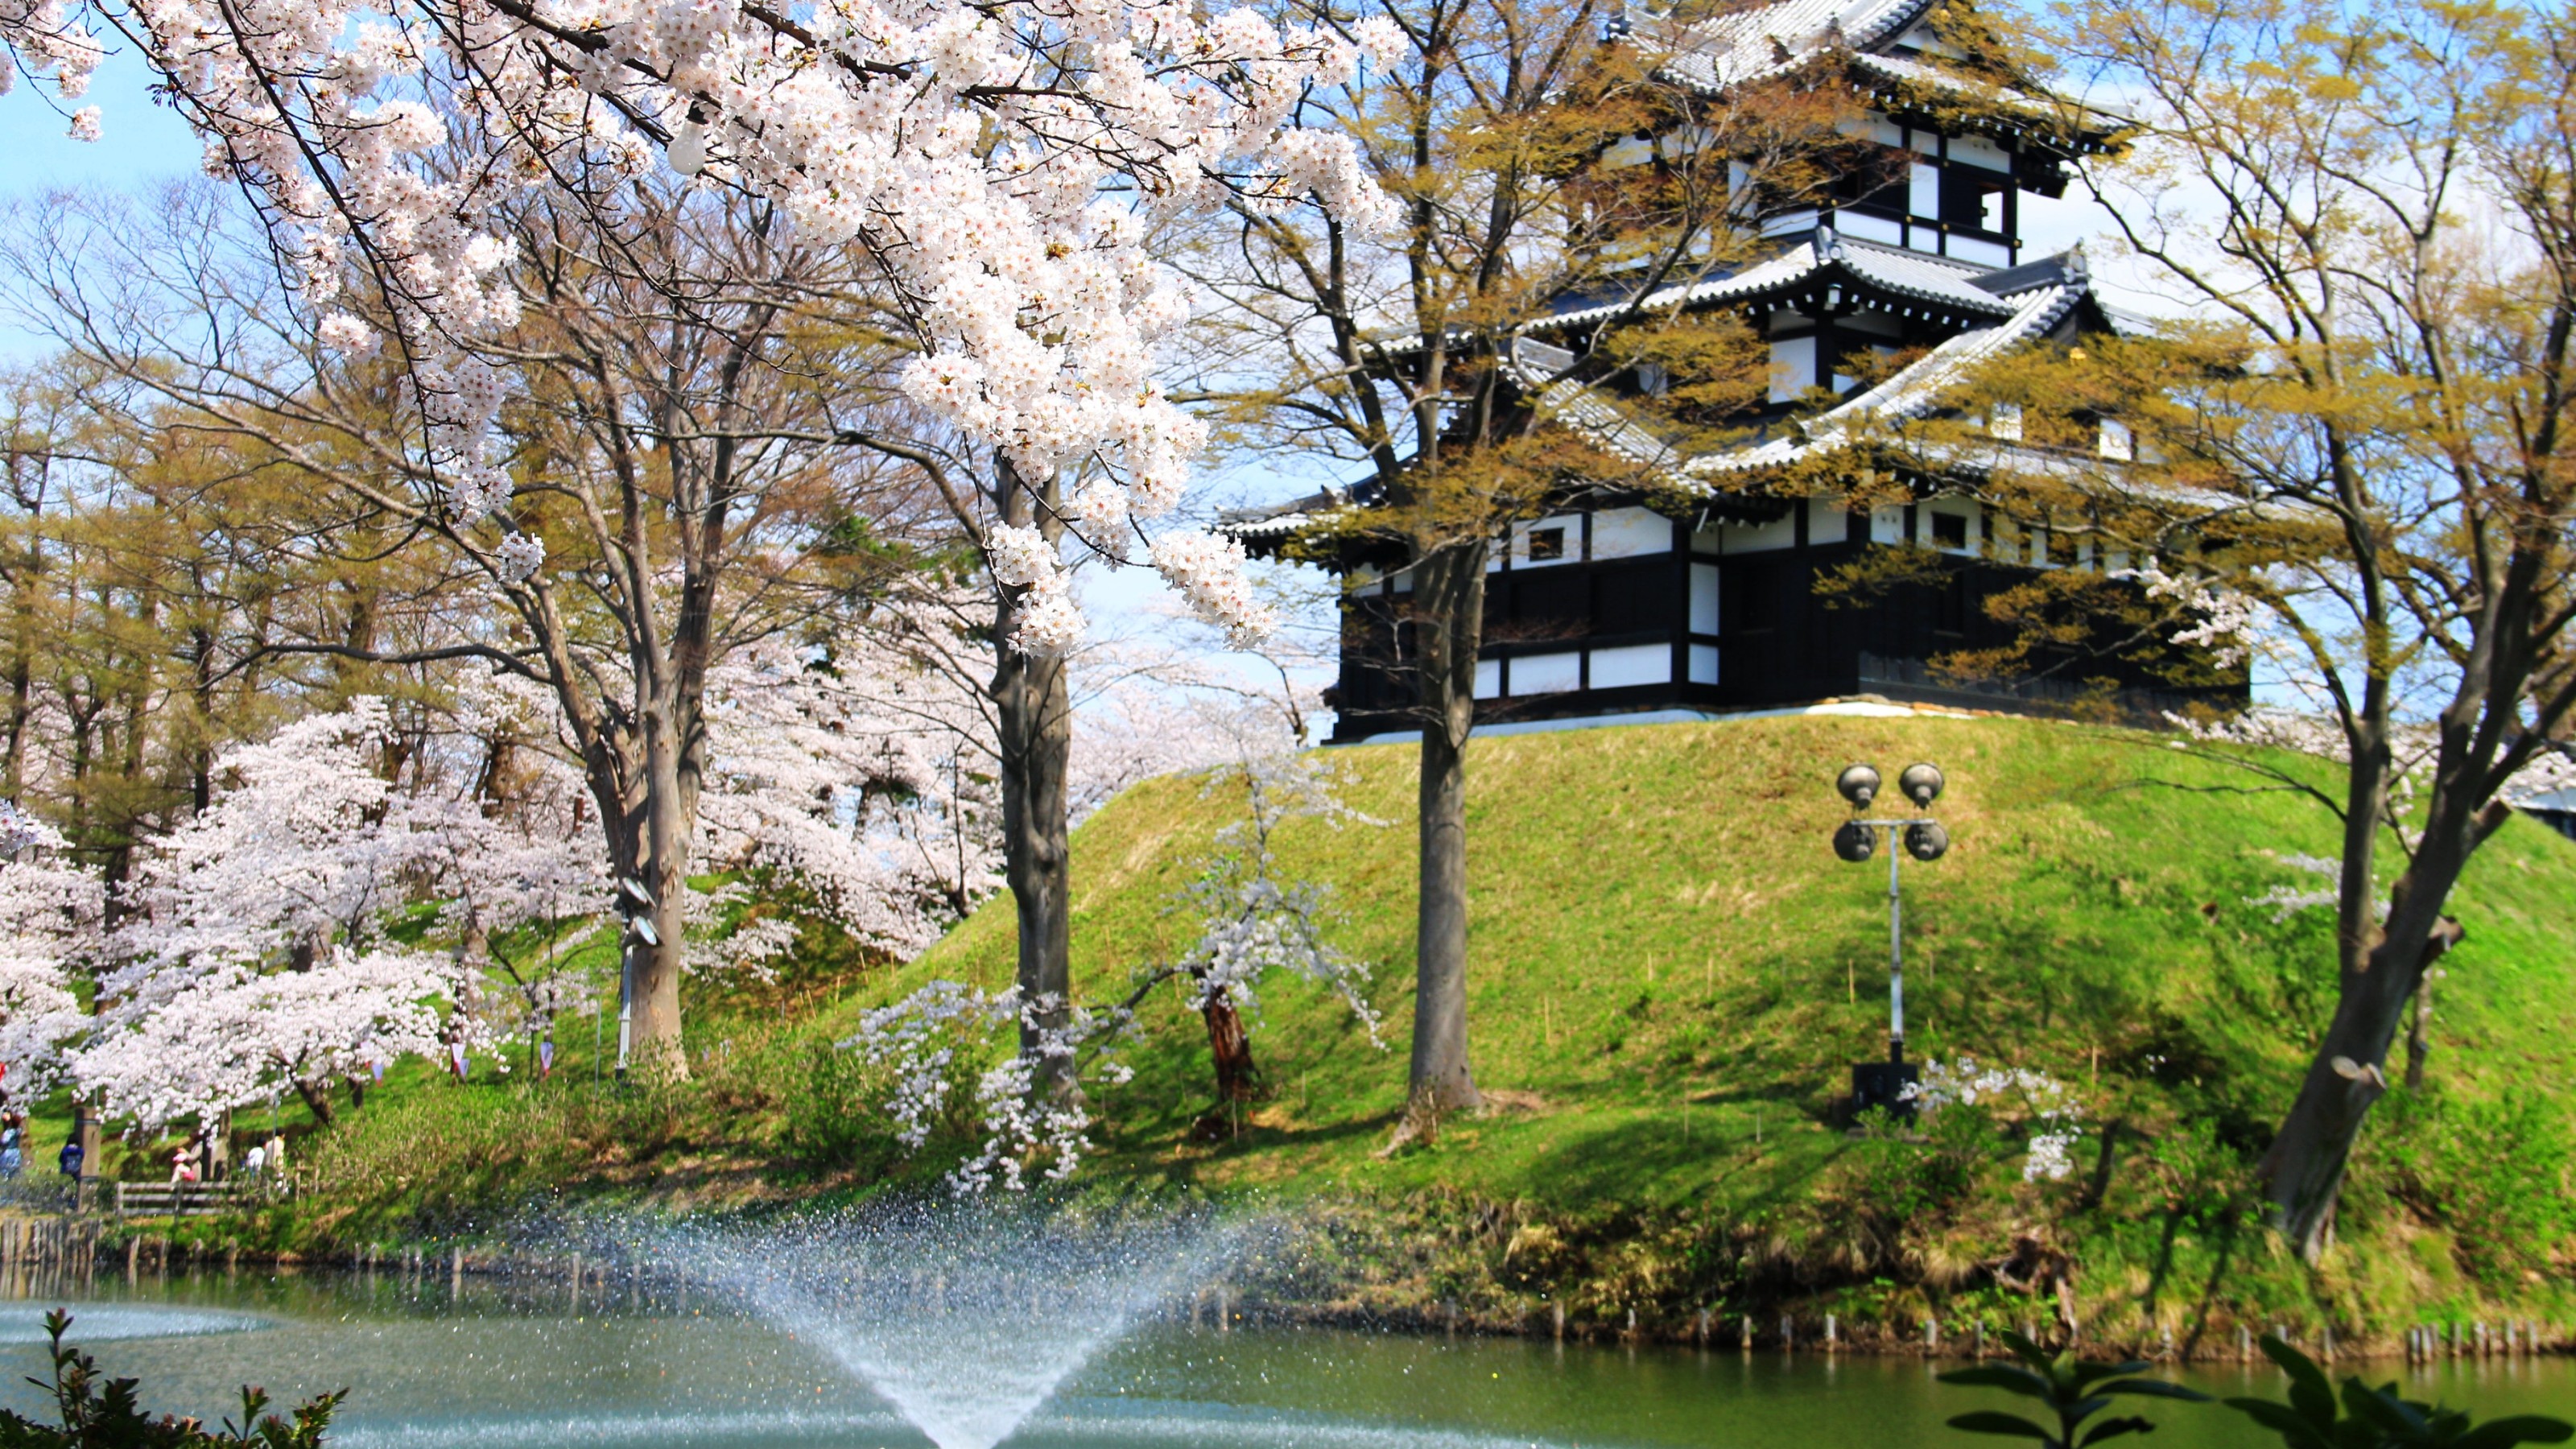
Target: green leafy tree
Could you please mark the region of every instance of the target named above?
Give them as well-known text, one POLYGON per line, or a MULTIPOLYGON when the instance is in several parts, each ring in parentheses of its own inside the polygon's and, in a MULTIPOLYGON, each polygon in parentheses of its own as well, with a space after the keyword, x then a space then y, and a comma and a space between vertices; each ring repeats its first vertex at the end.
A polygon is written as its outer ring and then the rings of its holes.
POLYGON ((1468 878, 1464 747, 1473 723, 1488 560, 1499 536, 1590 484, 1653 489, 1669 483, 1578 428, 1545 427, 1539 398, 1563 383, 1650 394, 1631 401, 1675 448, 1731 434, 1769 390, 1768 348, 1736 317, 1679 306, 1688 285, 1726 275, 1760 255, 1759 221, 1814 197, 1864 163, 1843 128, 1860 107, 1834 75, 1733 88, 1713 98, 1667 77, 1657 41, 1626 39, 1601 0, 1376 0, 1354 7, 1323 0, 1287 0, 1280 17, 1355 34, 1360 20, 1391 26, 1403 41, 1351 84, 1304 97, 1299 122, 1353 136, 1370 173, 1402 207, 1402 225, 1372 236, 1323 203, 1287 209, 1242 205, 1185 260, 1223 305, 1207 319, 1209 395, 1224 400, 1252 443, 1365 467, 1380 504, 1319 524, 1300 550, 1367 557, 1408 582, 1385 661, 1408 682, 1421 730, 1416 987, 1405 1140, 1426 1132, 1441 1113, 1479 1107, 1467 1038, 1468 878), (1549 319, 1602 302, 1595 321, 1570 330, 1549 319), (1534 326, 1554 340, 1534 350, 1520 346, 1534 326))

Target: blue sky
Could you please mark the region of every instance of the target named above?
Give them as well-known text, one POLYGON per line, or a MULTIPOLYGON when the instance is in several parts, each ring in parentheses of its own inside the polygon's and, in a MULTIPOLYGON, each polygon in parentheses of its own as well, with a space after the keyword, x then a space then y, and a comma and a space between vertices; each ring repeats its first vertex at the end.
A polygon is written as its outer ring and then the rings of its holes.
POLYGON ((197 168, 203 149, 175 113, 154 101, 147 89, 144 63, 128 49, 111 56, 95 75, 89 93, 77 103, 57 100, 50 84, 32 84, 22 77, 0 104, 0 193, 13 199, 50 190, 95 183, 127 188, 189 173, 197 168), (99 143, 78 143, 66 134, 69 113, 77 104, 101 106, 103 133, 99 143))

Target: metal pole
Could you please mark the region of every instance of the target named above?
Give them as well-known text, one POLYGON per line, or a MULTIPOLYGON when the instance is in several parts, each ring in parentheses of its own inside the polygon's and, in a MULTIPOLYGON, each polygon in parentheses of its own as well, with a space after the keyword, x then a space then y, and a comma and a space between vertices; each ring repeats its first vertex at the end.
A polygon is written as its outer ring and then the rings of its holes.
POLYGON ((619 1029, 616 1068, 616 1076, 622 1083, 627 1076, 631 1041, 632 960, 633 952, 632 929, 630 925, 628 938, 621 953, 621 970, 618 1019, 619 1029))
POLYGON ((1890 824, 1888 831, 1890 922, 1890 1062, 1902 1063, 1904 1033, 1902 976, 1900 871, 1903 852, 1899 827, 1890 824))

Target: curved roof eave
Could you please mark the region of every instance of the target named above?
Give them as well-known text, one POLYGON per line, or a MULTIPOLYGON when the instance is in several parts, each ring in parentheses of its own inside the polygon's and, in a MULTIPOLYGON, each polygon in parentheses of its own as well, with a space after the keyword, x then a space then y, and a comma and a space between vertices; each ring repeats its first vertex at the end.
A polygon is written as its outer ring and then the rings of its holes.
POLYGON ((1795 244, 1774 257, 1729 276, 1662 288, 1641 300, 1628 299, 1560 313, 1530 323, 1530 330, 1553 332, 1593 325, 1630 311, 1687 310, 1753 302, 1767 296, 1785 296, 1833 284, 2001 321, 2016 309, 1980 280, 1998 271, 1843 236, 1821 225, 1810 240, 1795 244))

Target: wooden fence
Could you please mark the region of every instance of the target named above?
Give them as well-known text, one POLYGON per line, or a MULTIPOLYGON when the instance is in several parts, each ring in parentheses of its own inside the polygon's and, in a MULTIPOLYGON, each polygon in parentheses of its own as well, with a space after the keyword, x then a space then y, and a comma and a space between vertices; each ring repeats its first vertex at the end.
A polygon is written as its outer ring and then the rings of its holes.
POLYGON ((262 1185, 233 1182, 182 1184, 161 1184, 118 1182, 113 1184, 112 1211, 118 1216, 187 1216, 219 1213, 250 1203, 266 1195, 262 1185))

